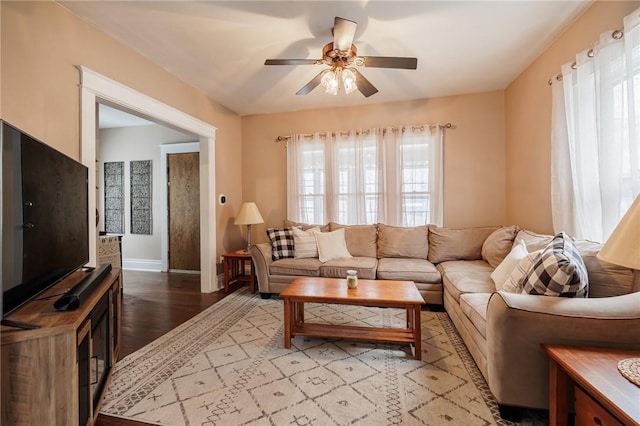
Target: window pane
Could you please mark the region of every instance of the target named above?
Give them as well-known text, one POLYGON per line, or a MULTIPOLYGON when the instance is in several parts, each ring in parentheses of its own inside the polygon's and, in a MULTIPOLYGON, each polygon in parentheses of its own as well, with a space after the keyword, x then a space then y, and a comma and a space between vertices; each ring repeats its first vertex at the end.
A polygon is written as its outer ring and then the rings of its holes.
POLYGON ((405 138, 406 142, 401 145, 402 170, 402 180, 401 184, 402 200, 402 221, 404 226, 417 226, 428 224, 430 218, 429 213, 429 146, 427 138, 415 134, 414 136, 405 138))
POLYGON ((430 163, 431 159, 430 134, 410 133, 402 135, 402 141, 398 144, 391 138, 386 142, 398 147, 394 153, 384 152, 382 136, 371 130, 371 134, 339 134, 334 141, 321 140, 317 143, 304 143, 297 149, 303 149, 301 168, 304 172, 295 174, 302 180, 296 184, 300 189, 300 214, 307 222, 322 223, 332 220, 345 224, 372 224, 386 219, 390 213, 394 225, 416 226, 429 223, 431 188, 430 163), (329 165, 325 157, 325 149, 331 149, 333 164, 329 165), (338 217, 324 218, 324 210, 335 213, 338 217), (335 206, 325 205, 328 200, 333 200, 335 206), (331 188, 327 187, 327 179, 331 177, 331 188), (327 198, 327 191, 331 191, 331 196, 327 198))

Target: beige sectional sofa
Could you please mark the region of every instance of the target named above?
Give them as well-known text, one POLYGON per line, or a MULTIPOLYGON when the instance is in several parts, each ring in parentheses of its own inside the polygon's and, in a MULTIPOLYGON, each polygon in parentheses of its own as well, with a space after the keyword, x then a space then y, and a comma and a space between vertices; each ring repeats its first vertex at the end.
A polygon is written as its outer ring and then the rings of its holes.
MULTIPOLYGON (((344 227, 347 248, 354 257, 321 263, 317 258, 271 260, 271 243, 254 245, 251 250, 261 294, 279 293, 297 276, 345 277, 347 269, 356 269, 360 278, 413 280, 428 304, 442 304, 465 343, 499 404, 504 417, 517 417, 520 407, 548 408, 548 359, 539 346, 543 343, 636 348, 640 348, 640 273, 601 261, 595 257, 601 245, 586 241, 574 241, 589 274, 589 298, 568 298, 497 292, 491 273, 509 253, 514 243, 524 240, 530 252, 548 245, 553 236, 539 235, 514 226, 450 229, 431 226, 404 228, 379 225, 344 226, 332 223, 322 227, 325 232, 344 227)), ((311 226, 286 222, 287 226, 311 226)))

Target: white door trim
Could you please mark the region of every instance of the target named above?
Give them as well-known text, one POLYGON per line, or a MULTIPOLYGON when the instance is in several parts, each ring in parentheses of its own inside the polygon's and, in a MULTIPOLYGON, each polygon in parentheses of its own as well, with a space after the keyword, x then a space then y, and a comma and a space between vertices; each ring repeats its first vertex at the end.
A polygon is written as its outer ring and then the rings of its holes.
MULTIPOLYGON (((161 179, 160 199, 161 211, 166 212, 161 218, 161 267, 164 272, 169 271, 168 258, 168 206, 167 199, 168 195, 167 190, 167 158, 168 154, 200 152, 200 145, 197 141, 193 143, 180 143, 160 145, 161 154, 160 158, 162 174, 161 179)), ((202 227, 202 216, 199 221, 202 227)))
POLYGON ((81 157, 83 164, 89 168, 89 205, 88 229, 95 229, 89 235, 89 264, 95 267, 97 260, 97 251, 98 231, 95 226, 96 194, 97 183, 96 178, 97 122, 97 103, 103 103, 136 114, 155 122, 188 134, 199 140, 200 150, 200 206, 201 228, 201 292, 212 292, 219 288, 216 277, 216 236, 215 219, 216 205, 214 197, 215 189, 215 143, 216 127, 200 120, 83 66, 78 66, 80 73, 81 105, 80 137, 81 141, 81 157))

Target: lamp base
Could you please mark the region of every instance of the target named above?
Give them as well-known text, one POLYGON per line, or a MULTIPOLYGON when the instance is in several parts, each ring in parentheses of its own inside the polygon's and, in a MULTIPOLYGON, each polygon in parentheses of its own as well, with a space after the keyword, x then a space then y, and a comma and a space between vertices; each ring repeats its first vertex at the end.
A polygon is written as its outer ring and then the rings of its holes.
POLYGON ((251 242, 251 224, 247 224, 247 246, 246 251, 249 252, 250 252, 251 242))

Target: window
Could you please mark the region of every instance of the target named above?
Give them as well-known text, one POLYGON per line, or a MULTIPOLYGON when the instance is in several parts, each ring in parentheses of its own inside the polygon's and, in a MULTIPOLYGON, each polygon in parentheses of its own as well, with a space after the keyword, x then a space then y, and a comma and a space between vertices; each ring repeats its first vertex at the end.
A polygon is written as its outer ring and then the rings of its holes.
POLYGON ((640 191, 640 17, 637 10, 625 19, 624 32, 612 31, 602 34, 599 42, 591 49, 578 54, 575 63, 562 65, 562 78, 553 83, 552 136, 552 209, 555 232, 565 231, 576 237, 602 242, 607 239, 640 191))
POLYGON ((379 222, 393 225, 414 226, 429 224, 441 224, 441 151, 442 131, 436 126, 421 126, 396 129, 385 128, 346 132, 305 135, 294 135, 288 145, 288 218, 295 221, 318 224, 334 221, 343 224, 371 224, 379 222))

